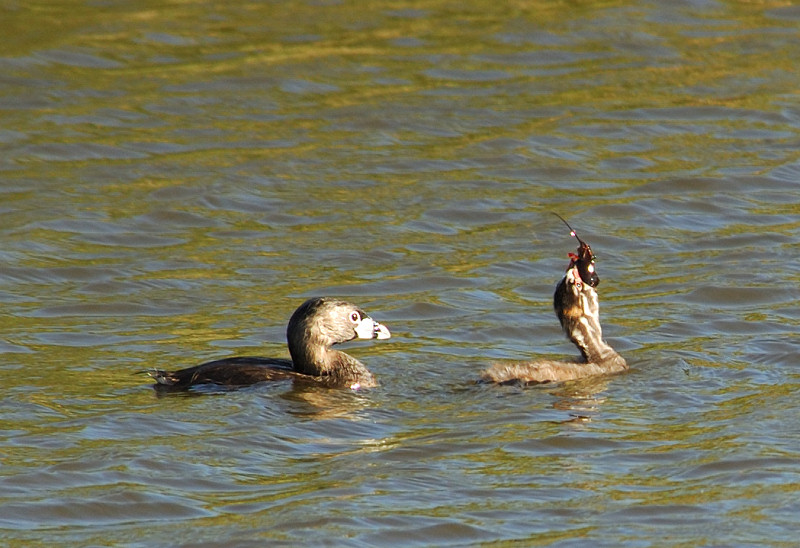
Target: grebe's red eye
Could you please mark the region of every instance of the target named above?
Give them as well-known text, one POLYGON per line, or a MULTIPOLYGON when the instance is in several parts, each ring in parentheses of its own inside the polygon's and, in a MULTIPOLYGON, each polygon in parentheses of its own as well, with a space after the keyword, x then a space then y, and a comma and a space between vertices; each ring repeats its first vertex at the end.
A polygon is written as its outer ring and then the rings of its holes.
POLYGON ((350 318, 353 323, 358 323, 361 319, 361 318, 360 314, 356 311, 355 311, 351 313, 350 318))

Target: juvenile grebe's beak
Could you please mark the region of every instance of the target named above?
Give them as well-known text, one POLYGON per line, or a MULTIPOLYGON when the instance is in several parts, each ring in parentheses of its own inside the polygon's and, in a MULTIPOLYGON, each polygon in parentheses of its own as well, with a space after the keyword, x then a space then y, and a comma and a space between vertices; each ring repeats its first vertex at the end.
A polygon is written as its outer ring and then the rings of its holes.
POLYGON ((358 323, 358 325, 354 328, 358 339, 389 339, 391 336, 390 332, 386 327, 367 316, 358 323))

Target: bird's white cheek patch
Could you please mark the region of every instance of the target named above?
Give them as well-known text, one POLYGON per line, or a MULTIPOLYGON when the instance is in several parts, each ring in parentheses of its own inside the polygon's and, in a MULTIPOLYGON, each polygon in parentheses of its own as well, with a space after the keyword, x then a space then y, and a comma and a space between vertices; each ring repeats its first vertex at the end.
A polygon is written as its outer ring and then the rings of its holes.
POLYGON ((361 339, 370 339, 374 338, 374 328, 375 322, 370 318, 364 318, 356 325, 355 330, 357 337, 361 339))

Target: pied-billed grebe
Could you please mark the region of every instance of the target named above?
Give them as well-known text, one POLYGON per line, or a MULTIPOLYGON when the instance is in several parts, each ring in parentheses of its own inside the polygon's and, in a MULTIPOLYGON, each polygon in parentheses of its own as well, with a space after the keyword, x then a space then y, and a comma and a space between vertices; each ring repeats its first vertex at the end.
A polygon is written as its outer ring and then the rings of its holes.
POLYGON ((287 339, 291 360, 259 357, 231 357, 172 372, 153 370, 148 372, 158 383, 157 387, 183 389, 202 384, 214 384, 228 386, 243 386, 265 381, 288 379, 297 379, 333 387, 364 388, 378 385, 373 376, 363 364, 346 353, 333 349, 333 345, 355 339, 388 339, 391 335, 386 327, 373 320, 354 304, 333 298, 310 298, 292 314, 287 327, 287 339))
POLYGON ((588 377, 622 372, 628 368, 626 361, 610 346, 603 339, 599 316, 599 300, 595 288, 600 282, 595 270, 595 257, 587 243, 582 241, 570 227, 571 235, 579 239, 577 254, 570 253, 571 260, 565 275, 556 287, 554 298, 554 308, 565 334, 580 349, 584 362, 564 362, 545 360, 524 363, 496 364, 481 373, 482 382, 507 383, 543 383, 569 381, 588 377))

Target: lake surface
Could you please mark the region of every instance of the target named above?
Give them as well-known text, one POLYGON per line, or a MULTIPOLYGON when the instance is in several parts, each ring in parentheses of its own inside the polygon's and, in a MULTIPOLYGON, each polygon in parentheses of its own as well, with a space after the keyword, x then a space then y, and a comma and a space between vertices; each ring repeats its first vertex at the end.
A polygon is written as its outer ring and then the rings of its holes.
POLYGON ((8 546, 447 546, 795 546, 800 532, 800 370, 798 366, 800 199, 800 10, 783 2, 467 2, 61 2, 5 5, 0 12, 0 369, 0 544, 8 546), (141 370, 151 367, 174 369, 235 354, 285 357, 284 326, 293 309, 313 294, 352 299, 392 330, 393 339, 345 346, 378 376, 380 388, 360 391, 312 389, 280 383, 228 392, 209 390, 159 397, 141 370), (563 385, 528 387, 475 385, 479 372, 495 361, 575 356, 551 309, 552 293, 577 243, 551 211, 565 216, 597 253, 604 335, 632 366, 628 374, 563 385))

